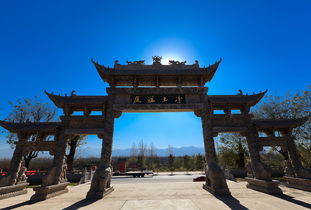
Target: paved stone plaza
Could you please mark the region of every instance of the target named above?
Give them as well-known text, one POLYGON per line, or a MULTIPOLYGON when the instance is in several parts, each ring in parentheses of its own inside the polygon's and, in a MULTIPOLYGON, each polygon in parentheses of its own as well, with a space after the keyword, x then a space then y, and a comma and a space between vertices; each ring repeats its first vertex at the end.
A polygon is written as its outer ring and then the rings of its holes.
POLYGON ((281 186, 285 195, 277 197, 269 195, 246 188, 246 182, 236 182, 228 181, 228 185, 233 197, 216 197, 210 193, 202 189, 203 182, 192 182, 191 177, 184 179, 181 174, 174 177, 164 176, 151 178, 135 179, 131 178, 123 179, 113 179, 113 185, 115 190, 103 199, 93 201, 89 200, 85 200, 85 194, 89 189, 90 185, 86 184, 70 187, 68 193, 43 201, 35 203, 30 203, 29 200, 33 193, 32 189, 28 189, 28 194, 1 200, 0 207, 6 209, 29 209, 33 210, 38 209, 97 209, 120 210, 131 209, 135 210, 140 209, 163 209, 167 210, 172 209, 213 209, 270 209, 280 209, 284 210, 293 209, 311 209, 311 192, 292 189, 281 186))

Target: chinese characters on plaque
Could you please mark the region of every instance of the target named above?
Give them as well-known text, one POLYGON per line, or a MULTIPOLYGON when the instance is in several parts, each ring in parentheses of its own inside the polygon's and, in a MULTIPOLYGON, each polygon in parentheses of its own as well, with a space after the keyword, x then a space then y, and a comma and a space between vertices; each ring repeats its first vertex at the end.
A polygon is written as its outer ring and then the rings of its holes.
POLYGON ((185 104, 185 95, 133 95, 132 94, 131 99, 132 104, 185 104))

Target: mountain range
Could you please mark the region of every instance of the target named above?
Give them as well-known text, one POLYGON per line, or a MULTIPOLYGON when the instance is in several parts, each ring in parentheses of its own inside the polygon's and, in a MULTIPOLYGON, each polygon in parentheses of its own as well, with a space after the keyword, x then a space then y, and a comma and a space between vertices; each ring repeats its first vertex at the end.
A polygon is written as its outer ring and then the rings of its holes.
MULTIPOLYGON (((204 154, 204 149, 202 148, 191 146, 183 146, 185 147, 180 147, 178 148, 172 147, 172 151, 175 157, 176 156, 193 155, 200 154, 204 154)), ((77 157, 90 157, 92 156, 99 157, 101 152, 101 148, 90 147, 87 147, 83 148, 79 148, 77 151, 77 157)), ((113 151, 112 155, 115 156, 129 156, 131 155, 131 151, 130 147, 125 149, 113 149, 113 151)), ((168 154, 167 148, 162 148, 164 149, 155 149, 155 153, 159 156, 167 156, 168 154)))
MULTIPOLYGON (((175 157, 176 156, 193 155, 200 154, 204 154, 204 149, 199 147, 189 146, 186 146, 182 147, 178 147, 180 148, 172 147, 172 151, 175 157)), ((76 153, 76 157, 100 157, 101 151, 101 147, 81 147, 79 148, 78 148, 76 153)), ((0 149, 0 158, 11 158, 13 154, 14 149, 13 151, 9 146, 10 145, 6 145, 1 148, 0 149)), ((131 151, 130 147, 125 149, 113 149, 113 156, 129 156, 131 155, 131 151)), ((167 156, 168 152, 167 148, 162 148, 164 149, 155 149, 155 153, 159 156, 167 156)), ((46 152, 40 155, 41 157, 46 156, 51 156, 46 152)))

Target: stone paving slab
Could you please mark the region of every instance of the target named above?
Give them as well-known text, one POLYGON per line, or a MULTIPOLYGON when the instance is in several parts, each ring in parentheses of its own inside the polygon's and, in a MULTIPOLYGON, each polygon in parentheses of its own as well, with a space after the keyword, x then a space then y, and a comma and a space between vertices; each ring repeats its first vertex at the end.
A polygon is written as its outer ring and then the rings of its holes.
POLYGON ((84 200, 86 194, 91 184, 84 184, 69 188, 69 193, 58 196, 45 201, 34 203, 28 201, 33 193, 32 189, 28 189, 28 194, 6 199, 0 201, 0 208, 9 209, 29 209, 34 210, 38 209, 42 210, 55 209, 96 209, 119 210, 155 209, 174 210, 179 210, 184 209, 188 210, 219 209, 266 209, 270 210, 277 209, 286 210, 307 209, 311 209, 311 193, 299 190, 282 187, 285 195, 280 197, 272 196, 246 188, 246 182, 237 182, 228 181, 229 189, 231 190, 233 197, 216 197, 202 189, 202 182, 198 182, 184 181, 185 182, 135 183, 123 184, 117 183, 113 184, 115 191, 103 199, 95 201, 88 201, 84 200))

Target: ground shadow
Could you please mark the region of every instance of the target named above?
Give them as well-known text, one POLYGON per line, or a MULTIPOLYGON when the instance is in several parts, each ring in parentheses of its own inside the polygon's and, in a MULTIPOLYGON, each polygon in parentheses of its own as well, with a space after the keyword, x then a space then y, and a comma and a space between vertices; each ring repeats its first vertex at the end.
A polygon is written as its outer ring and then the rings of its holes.
POLYGON ((31 205, 38 202, 39 201, 31 201, 30 200, 20 203, 9 206, 1 209, 2 210, 8 210, 17 208, 22 207, 27 205, 31 205))
POLYGON ((288 195, 282 194, 278 195, 272 195, 283 200, 286 200, 287 201, 295 204, 306 208, 311 209, 311 204, 309 203, 304 202, 299 200, 296 200, 295 198, 288 195))
POLYGON ((230 195, 214 195, 214 196, 225 204, 230 208, 236 210, 248 210, 248 208, 247 208, 241 204, 240 204, 239 200, 238 200, 232 196, 230 195))
POLYGON ((81 200, 65 208, 62 209, 65 210, 72 210, 81 208, 91 204, 101 199, 84 199, 82 200, 81 200))

